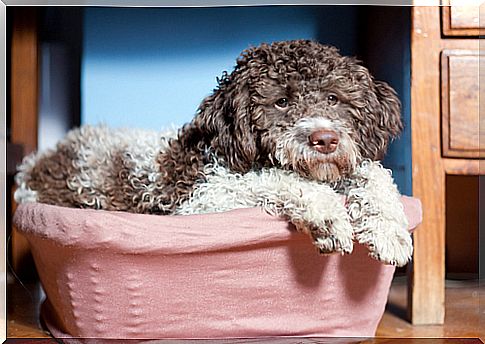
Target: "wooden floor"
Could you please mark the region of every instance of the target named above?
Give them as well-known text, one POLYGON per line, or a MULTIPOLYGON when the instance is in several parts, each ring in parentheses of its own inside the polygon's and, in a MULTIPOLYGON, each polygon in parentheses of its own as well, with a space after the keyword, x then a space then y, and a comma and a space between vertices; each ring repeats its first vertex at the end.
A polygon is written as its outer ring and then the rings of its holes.
MULTIPOLYGON (((377 331, 378 339, 365 341, 365 343, 423 343, 409 338, 443 338, 447 337, 456 338, 479 338, 485 342, 485 281, 446 281, 446 318, 444 326, 413 326, 405 320, 406 314, 405 308, 406 302, 406 279, 399 277, 394 280, 390 293, 388 306, 377 331), (400 340, 394 340, 390 338, 403 338, 400 340)), ((43 295, 40 286, 32 283, 23 286, 16 282, 8 283, 7 305, 7 338, 50 338, 48 332, 42 330, 39 320, 40 301, 43 295)), ((423 342, 432 344, 453 342, 468 343, 479 343, 479 341, 435 340, 423 342)), ((320 339, 319 343, 327 342, 320 339)))
POLYGON ((391 288, 387 308, 385 313, 377 330, 377 337, 450 337, 479 338, 485 342, 485 281, 456 281, 446 280, 446 286, 445 304, 446 308, 445 324, 442 326, 414 326, 404 319, 406 318, 406 301, 407 293, 406 278, 395 278, 391 288))

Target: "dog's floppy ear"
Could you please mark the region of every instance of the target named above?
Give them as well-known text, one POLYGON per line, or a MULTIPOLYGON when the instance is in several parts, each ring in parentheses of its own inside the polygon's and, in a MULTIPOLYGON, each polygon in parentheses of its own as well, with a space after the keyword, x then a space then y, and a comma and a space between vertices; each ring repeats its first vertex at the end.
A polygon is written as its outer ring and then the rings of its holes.
POLYGON ((198 114, 195 119, 196 125, 211 137, 210 144, 220 158, 224 159, 229 168, 235 171, 242 172, 247 172, 252 168, 257 153, 256 148, 256 140, 253 134, 251 126, 251 103, 249 85, 247 79, 241 71, 237 70, 230 75, 224 74, 221 80, 219 80, 219 88, 211 95, 204 99, 199 108, 198 114))
POLYGON ((394 89, 384 82, 380 81, 373 81, 373 91, 368 96, 368 104, 364 109, 366 119, 359 123, 359 130, 361 134, 366 141, 363 147, 365 157, 375 160, 379 160, 383 158, 388 146, 389 142, 400 134, 403 128, 403 124, 401 118, 401 104, 394 89))
POLYGON ((381 121, 380 125, 386 128, 391 138, 396 138, 401 132, 403 128, 403 124, 401 118, 401 104, 396 93, 394 89, 385 82, 381 81, 375 81, 374 83, 378 100, 380 104, 381 108, 381 121))

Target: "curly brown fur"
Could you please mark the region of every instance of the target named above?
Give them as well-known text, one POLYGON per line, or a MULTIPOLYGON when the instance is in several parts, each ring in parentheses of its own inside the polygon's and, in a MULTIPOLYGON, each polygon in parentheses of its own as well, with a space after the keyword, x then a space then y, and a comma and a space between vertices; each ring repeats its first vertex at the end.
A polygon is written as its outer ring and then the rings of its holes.
POLYGON ((333 182, 349 175, 358 163, 364 159, 378 160, 382 158, 390 140, 398 135, 402 128, 400 113, 400 103, 393 89, 383 82, 375 81, 367 69, 354 58, 341 56, 336 48, 305 40, 296 40, 264 44, 244 51, 231 74, 224 73, 216 90, 202 102, 194 119, 180 130, 177 137, 169 142, 169 148, 160 154, 158 161, 164 174, 163 183, 166 188, 165 208, 171 211, 189 197, 195 182, 203 178, 202 169, 209 162, 208 151, 214 153, 223 165, 236 172, 245 172, 267 166, 274 166, 295 171, 307 178, 333 182), (339 136, 339 144, 334 153, 322 154, 308 143, 308 135, 321 128, 330 129, 339 136))
POLYGON ((33 201, 61 206, 158 214, 164 214, 168 212, 164 205, 169 203, 165 186, 162 182, 162 169, 156 161, 157 156, 168 147, 167 139, 176 135, 173 131, 160 132, 144 130, 110 128, 102 126, 83 126, 69 132, 53 149, 26 156, 19 168, 15 178, 18 186, 14 197, 20 203, 33 201))

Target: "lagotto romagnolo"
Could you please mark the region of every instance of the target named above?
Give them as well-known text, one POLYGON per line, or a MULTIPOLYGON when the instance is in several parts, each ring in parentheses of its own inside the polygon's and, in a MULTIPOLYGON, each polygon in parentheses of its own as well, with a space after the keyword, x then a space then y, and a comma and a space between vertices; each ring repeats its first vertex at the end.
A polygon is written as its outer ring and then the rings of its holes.
POLYGON ((378 163, 383 156, 390 141, 401 133, 400 103, 393 89, 384 82, 374 80, 367 69, 352 57, 341 56, 336 48, 305 40, 297 40, 265 44, 245 50, 238 59, 233 71, 222 75, 215 90, 203 100, 194 118, 177 131, 159 132, 110 128, 103 126, 86 126, 73 130, 52 150, 28 156, 20 167, 16 179, 19 186, 16 196, 17 202, 36 201, 55 205, 167 215, 204 213, 258 205, 272 214, 286 217, 299 229, 308 233, 321 253, 351 253, 354 240, 366 245, 374 258, 392 264, 403 265, 411 258, 412 244, 400 196, 389 172, 378 163))

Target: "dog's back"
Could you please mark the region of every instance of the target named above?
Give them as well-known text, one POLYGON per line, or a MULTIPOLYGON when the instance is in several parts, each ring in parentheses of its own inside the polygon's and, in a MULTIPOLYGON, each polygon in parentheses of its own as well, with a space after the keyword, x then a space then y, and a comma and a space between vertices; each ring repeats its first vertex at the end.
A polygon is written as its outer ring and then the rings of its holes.
POLYGON ((18 169, 16 180, 18 187, 14 199, 19 203, 31 201, 70 207, 91 208, 109 210, 121 210, 133 212, 155 212, 160 211, 153 202, 155 195, 145 196, 146 192, 156 193, 155 186, 160 173, 160 167, 157 162, 158 154, 167 148, 167 138, 174 136, 174 131, 159 132, 135 129, 115 129, 104 126, 83 126, 68 133, 65 138, 58 143, 55 149, 32 154, 26 157, 18 169))

